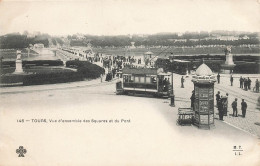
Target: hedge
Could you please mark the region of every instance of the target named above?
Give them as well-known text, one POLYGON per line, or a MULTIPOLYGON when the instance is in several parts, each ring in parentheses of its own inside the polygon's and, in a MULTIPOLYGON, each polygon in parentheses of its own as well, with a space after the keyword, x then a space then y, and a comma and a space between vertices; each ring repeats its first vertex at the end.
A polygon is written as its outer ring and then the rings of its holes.
POLYGON ((8 84, 13 83, 23 82, 24 75, 4 75, 0 77, 0 83, 4 84, 8 84))
POLYGON ((78 81, 82 81, 83 79, 82 75, 78 74, 80 73, 72 72, 67 72, 65 73, 54 73, 42 74, 38 74, 26 75, 23 80, 23 85, 32 85, 47 84, 62 83, 78 81))
MULTIPOLYGON (((93 79, 96 78, 100 77, 100 75, 105 73, 105 70, 101 67, 99 66, 86 61, 67 61, 66 65, 69 67, 70 66, 74 66, 77 68, 77 72, 71 71, 52 73, 41 73, 25 75, 2 75, 0 79, 0 83, 6 84, 10 83, 23 82, 23 85, 33 85, 46 84, 61 83, 77 81, 81 81, 87 78, 93 79)), ((48 63, 47 61, 38 61, 37 65, 48 63)), ((55 61, 57 62, 52 62, 51 65, 54 65, 59 63, 63 61, 55 61)), ((28 61, 29 63, 34 64, 33 61, 28 61)))
POLYGON ((93 64, 87 61, 83 61, 74 60, 70 61, 67 61, 66 63, 66 67, 73 67, 77 68, 77 72, 81 74, 85 78, 96 78, 100 77, 100 75, 105 73, 105 72, 104 68, 101 67, 95 64, 93 64))
MULTIPOLYGON (((26 66, 28 64, 34 64, 36 66, 43 66, 44 64, 48 64, 48 66, 61 66, 63 65, 63 61, 59 60, 37 60, 29 61, 23 60, 22 63, 23 66, 26 66)), ((15 67, 15 63, 17 62, 14 61, 4 61, 3 60, 2 65, 9 65, 11 67, 15 67)))
POLYGON ((63 65, 63 61, 59 60, 35 60, 33 61, 22 61, 23 65, 24 66, 28 64, 35 64, 37 66, 43 66, 44 64, 48 64, 48 66, 61 66, 63 65))

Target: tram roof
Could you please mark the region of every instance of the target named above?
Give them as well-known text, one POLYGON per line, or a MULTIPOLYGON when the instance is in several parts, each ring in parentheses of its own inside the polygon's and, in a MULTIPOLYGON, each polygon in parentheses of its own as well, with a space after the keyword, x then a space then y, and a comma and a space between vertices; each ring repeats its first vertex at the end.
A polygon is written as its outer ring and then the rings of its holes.
POLYGON ((160 73, 163 73, 163 69, 161 68, 123 68, 122 71, 123 74, 143 74, 152 75, 156 75, 160 73))
POLYGON ((183 60, 175 59, 172 61, 183 63, 187 63, 191 61, 189 61, 183 60))

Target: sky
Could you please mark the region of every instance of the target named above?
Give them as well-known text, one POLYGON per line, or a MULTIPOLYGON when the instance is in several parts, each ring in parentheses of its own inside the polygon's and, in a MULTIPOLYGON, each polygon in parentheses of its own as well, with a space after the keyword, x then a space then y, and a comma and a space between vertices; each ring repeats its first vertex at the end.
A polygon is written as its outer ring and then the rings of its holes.
POLYGON ((14 1, 0 0, 0 35, 16 32, 22 33, 26 30, 30 32, 39 31, 43 33, 47 33, 53 35, 65 35, 78 33, 96 35, 116 35, 139 34, 151 34, 163 32, 183 32, 188 31, 192 32, 220 30, 260 32, 260 0, 78 0, 74 1, 66 0, 62 0, 14 1))

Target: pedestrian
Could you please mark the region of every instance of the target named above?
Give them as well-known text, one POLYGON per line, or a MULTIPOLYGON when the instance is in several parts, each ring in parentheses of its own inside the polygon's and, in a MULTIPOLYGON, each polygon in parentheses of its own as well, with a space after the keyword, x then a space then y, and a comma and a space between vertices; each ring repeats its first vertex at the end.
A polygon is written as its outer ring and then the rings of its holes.
POLYGON ((247 103, 243 100, 245 99, 242 99, 241 106, 242 114, 243 118, 245 118, 247 106, 247 103))
POLYGON ((255 84, 256 91, 258 94, 259 90, 259 82, 257 78, 255 84))
POLYGON ((251 88, 251 82, 252 82, 250 78, 248 76, 248 82, 247 80, 248 86, 249 91, 251 88))
POLYGON ((237 117, 237 98, 234 98, 236 99, 232 102, 233 116, 237 117))
POLYGON ((231 86, 233 86, 233 78, 232 74, 230 78, 231 86))
POLYGON ((182 75, 181 82, 181 88, 184 88, 184 81, 185 81, 182 75))
POLYGON ((220 99, 220 91, 218 91, 218 93, 216 95, 216 104, 218 104, 218 102, 220 99))
POLYGON ((246 90, 247 92, 248 84, 247 79, 245 77, 244 80, 244 90, 246 90))
POLYGON ((102 75, 103 77, 102 73, 100 76, 101 82, 102 84, 102 75))
POLYGON ((109 81, 109 77, 107 73, 106 76, 105 81, 109 81))
POLYGON ((217 79, 219 85, 220 82, 220 74, 218 72, 217 79))
POLYGON ((225 96, 223 96, 221 101, 223 110, 223 116, 227 116, 227 97, 225 96))
POLYGON ((223 104, 222 95, 221 98, 219 101, 218 107, 219 115, 219 120, 222 120, 223 121, 224 110, 223 109, 223 104))
POLYGON ((241 75, 239 82, 240 80, 240 88, 244 89, 243 88, 243 79, 241 75))
POLYGON ((195 93, 193 89, 192 94, 191 98, 190 96, 191 104, 191 109, 194 110, 194 105, 195 97, 195 93))

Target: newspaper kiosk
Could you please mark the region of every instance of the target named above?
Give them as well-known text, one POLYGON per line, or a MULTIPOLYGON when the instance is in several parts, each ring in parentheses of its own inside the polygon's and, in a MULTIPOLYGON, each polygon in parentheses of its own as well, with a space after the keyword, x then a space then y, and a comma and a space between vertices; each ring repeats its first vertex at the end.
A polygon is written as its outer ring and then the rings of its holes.
POLYGON ((214 83, 216 82, 215 77, 212 73, 211 69, 205 64, 204 63, 196 70, 196 74, 193 76, 192 81, 194 84, 195 97, 194 106, 194 124, 200 128, 204 128, 209 129, 214 126, 214 83))

